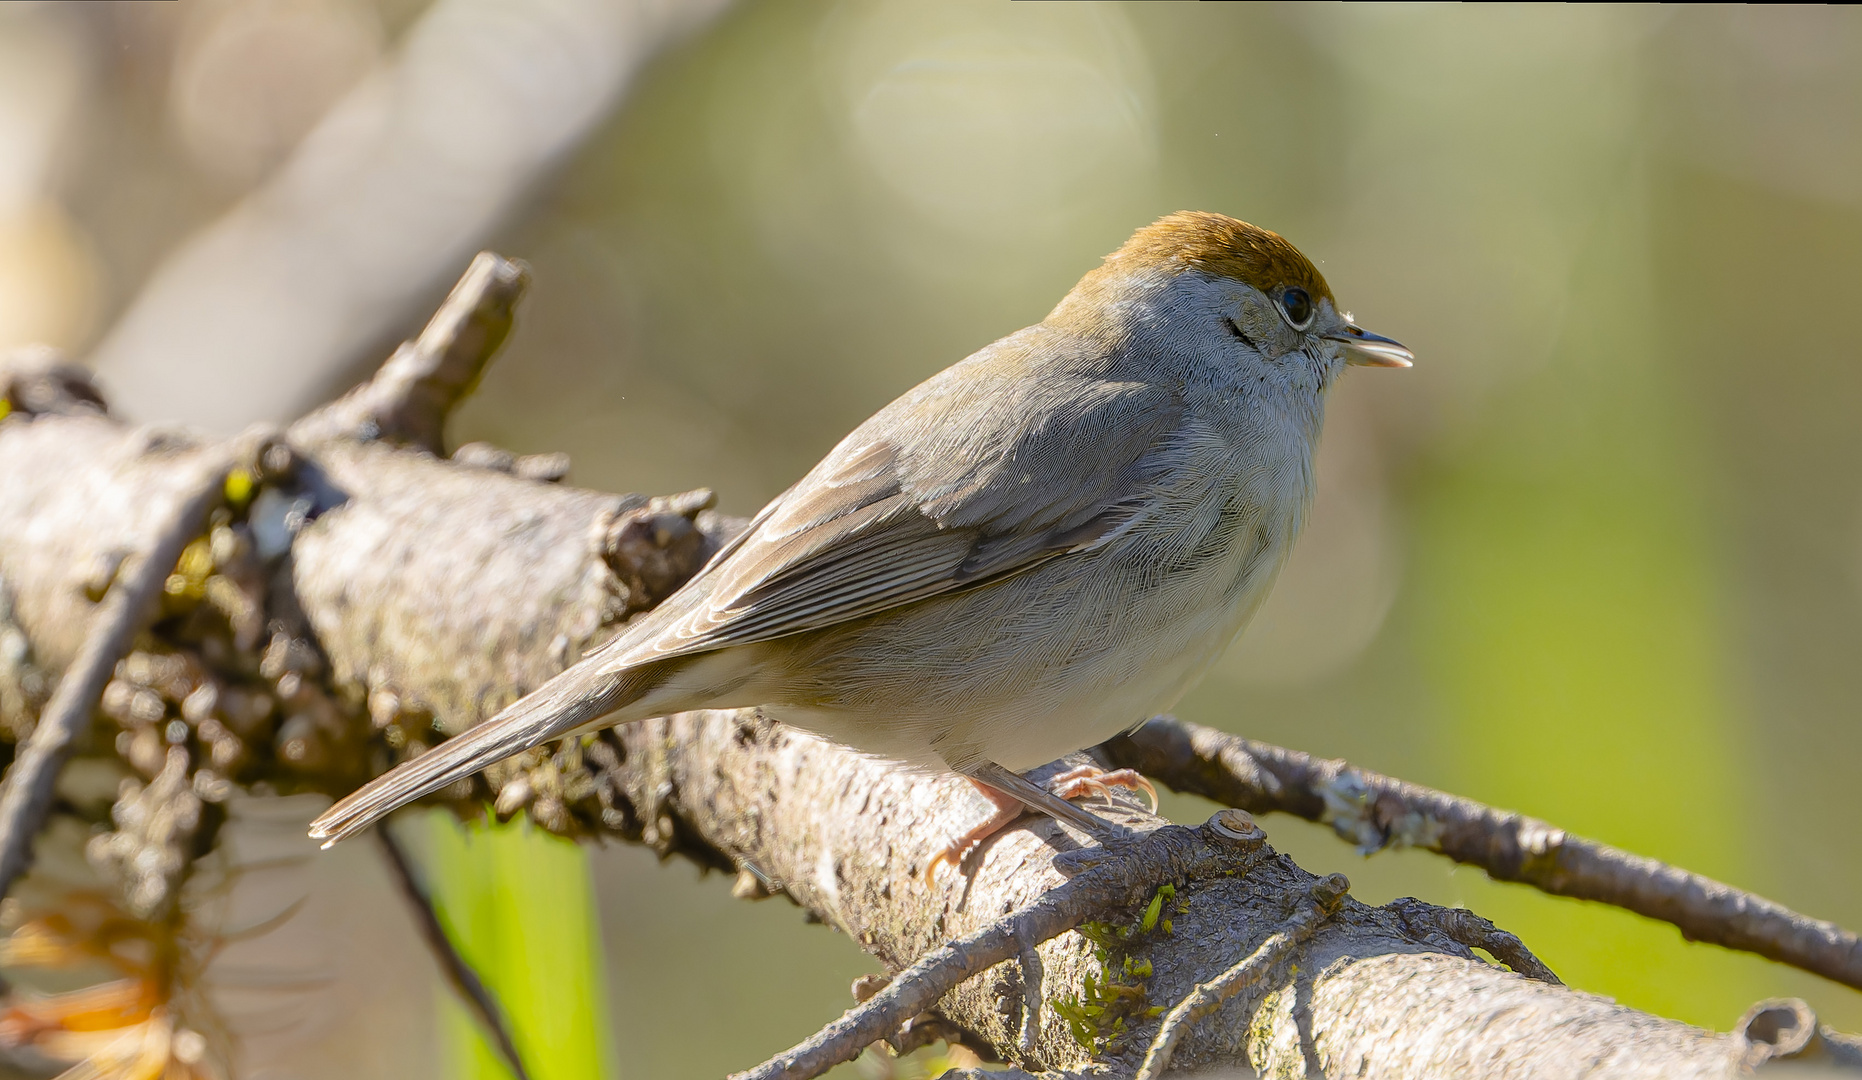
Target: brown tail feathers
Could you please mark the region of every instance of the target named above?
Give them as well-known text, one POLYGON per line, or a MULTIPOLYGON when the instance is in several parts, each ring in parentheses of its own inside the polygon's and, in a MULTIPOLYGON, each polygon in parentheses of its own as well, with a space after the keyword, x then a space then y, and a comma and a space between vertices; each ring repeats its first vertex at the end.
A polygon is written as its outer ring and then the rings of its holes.
POLYGON ((400 807, 474 773, 488 765, 585 726, 641 697, 655 681, 646 669, 618 674, 595 663, 571 667, 485 722, 373 780, 341 800, 311 823, 309 833, 326 847, 363 830, 400 807))

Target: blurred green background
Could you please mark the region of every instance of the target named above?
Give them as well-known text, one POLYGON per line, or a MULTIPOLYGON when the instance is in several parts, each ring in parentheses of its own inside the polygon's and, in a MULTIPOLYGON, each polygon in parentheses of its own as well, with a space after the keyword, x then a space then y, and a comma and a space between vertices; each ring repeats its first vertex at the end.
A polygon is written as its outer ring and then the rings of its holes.
MULTIPOLYGON (((1353 371, 1333 396, 1312 523, 1268 608, 1217 671, 1180 706, 1181 716, 1472 796, 1717 877, 1851 928, 1862 923, 1862 348, 1851 324, 1862 285, 1862 13, 1843 9, 1407 8, 846 1, 742 3, 669 48, 497 217, 484 244, 531 262, 536 283, 506 354, 453 425, 453 439, 572 454, 575 484, 658 493, 709 485, 728 511, 751 514, 870 412, 932 372, 1041 315, 1135 227, 1177 208, 1217 209, 1282 232, 1313 258, 1358 321, 1415 349, 1411 372, 1353 371)), ((201 149, 176 83, 189 47, 230 11, 337 12, 371 28, 357 72, 391 61, 422 4, 182 5, 173 27, 123 12, 77 23, 49 11, 0 21, 0 40, 66 33, 82 62, 62 165, 0 213, 0 342, 50 338, 84 355, 189 233, 251 204, 288 148, 240 173, 201 149), (58 273, 57 303, 4 300, 58 273)), ((786 1047, 849 1005, 848 981, 871 963, 788 905, 732 902, 726 881, 609 847, 558 865, 570 915, 591 887, 606 961, 572 977, 607 995, 612 1076, 715 1077, 786 1047)), ((1469 906, 1518 934, 1575 987, 1722 1030, 1758 997, 1799 994, 1839 1029, 1862 1030, 1862 995, 1745 955, 1683 942, 1673 928, 1593 905, 1551 899, 1411 851, 1362 859, 1320 827, 1270 818, 1270 837, 1314 872, 1344 871, 1366 902, 1406 895, 1469 906)), ((434 1074, 432 1007, 431 975, 410 950, 410 976, 353 1000, 408 1017, 392 1075, 434 1074)), ((334 388, 423 320, 440 280, 313 382, 334 388)), ((486 894, 466 849, 429 848, 449 896, 486 894)), ((329 924, 402 918, 361 885, 351 910, 329 924)), ((504 918, 553 919, 552 901, 514 898, 504 918)), ((1210 808, 1177 798, 1172 815, 1194 821, 1210 808)), ((345 1031, 340 1007, 317 1030, 345 1031)))

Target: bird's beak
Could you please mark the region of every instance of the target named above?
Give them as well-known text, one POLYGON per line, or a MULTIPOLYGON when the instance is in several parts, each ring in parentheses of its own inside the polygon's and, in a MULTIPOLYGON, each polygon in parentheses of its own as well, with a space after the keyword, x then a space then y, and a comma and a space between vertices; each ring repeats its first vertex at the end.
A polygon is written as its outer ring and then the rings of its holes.
POLYGON ((1412 352, 1395 340, 1365 330, 1348 321, 1343 332, 1324 335, 1325 339, 1339 342, 1343 345, 1347 362, 1352 365, 1397 368, 1411 368, 1414 358, 1412 352))

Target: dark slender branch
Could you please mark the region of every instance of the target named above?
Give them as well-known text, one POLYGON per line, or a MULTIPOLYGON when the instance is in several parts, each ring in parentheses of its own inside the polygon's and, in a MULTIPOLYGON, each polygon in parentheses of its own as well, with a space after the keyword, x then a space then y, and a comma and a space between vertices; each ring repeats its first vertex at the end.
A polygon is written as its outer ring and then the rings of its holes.
POLYGON ((124 562, 91 615, 83 644, 61 678, 0 787, 0 896, 4 896, 31 862, 31 842, 46 822, 58 773, 77 739, 87 728, 118 661, 124 656, 151 613, 167 579, 187 545, 202 532, 209 512, 223 500, 226 481, 236 455, 230 446, 211 452, 198 464, 199 476, 158 522, 151 542, 141 558, 124 562))
POLYGON ((422 937, 439 966, 443 976, 487 1034, 517 1080, 530 1080, 503 1012, 494 994, 456 947, 428 892, 399 842, 394 837, 388 823, 374 830, 396 884, 407 903, 422 937))
POLYGON ((1234 736, 1165 716, 1154 718, 1131 734, 1109 741, 1101 750, 1115 766, 1134 768, 1177 789, 1257 812, 1281 811, 1326 824, 1368 853, 1390 846, 1418 846, 1484 869, 1495 879, 1529 884, 1551 894, 1603 902, 1674 924, 1688 938, 1755 953, 1862 990, 1862 939, 1836 924, 1807 917, 1766 899, 1703 876, 1568 833, 1542 821, 1331 760, 1234 736))
POLYGON ((403 442, 440 454, 444 421, 454 406, 469 394, 513 327, 515 306, 529 284, 529 271, 523 264, 481 251, 417 339, 403 344, 372 378, 337 401, 306 416, 291 427, 293 441, 312 443, 338 438, 403 442))
POLYGON ((1158 1029, 1134 1080, 1160 1080, 1178 1044, 1192 1024, 1213 1014, 1226 1001, 1260 980, 1314 934, 1319 925, 1339 907, 1350 885, 1343 875, 1333 874, 1314 884, 1311 895, 1302 899, 1291 916, 1252 953, 1208 982, 1199 985, 1171 1009, 1158 1029))
POLYGON ((1027 906, 972 933, 933 950, 893 978, 888 985, 801 1044, 731 1080, 812 1080, 837 1064, 855 1059, 864 1047, 894 1034, 907 1020, 932 1007, 953 988, 973 976, 1112 909, 1141 902, 1163 882, 1188 880, 1218 874, 1243 872, 1263 846, 1264 834, 1224 811, 1197 830, 1165 825, 1116 853, 1094 848, 1059 857, 1077 862, 1100 860, 1027 906))

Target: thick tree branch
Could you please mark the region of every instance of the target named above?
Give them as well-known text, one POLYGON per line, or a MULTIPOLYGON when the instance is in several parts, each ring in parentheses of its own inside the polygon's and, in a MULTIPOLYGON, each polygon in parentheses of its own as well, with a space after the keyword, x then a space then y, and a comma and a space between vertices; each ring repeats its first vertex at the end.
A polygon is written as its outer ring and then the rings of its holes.
POLYGON ((1294 913, 1252 953, 1207 983, 1200 985, 1169 1010, 1145 1055, 1134 1080, 1159 1080, 1169 1065, 1176 1047, 1193 1023, 1215 1013, 1221 1005, 1255 983, 1260 982, 1297 947, 1305 943, 1341 901, 1349 885, 1342 875, 1332 874, 1313 887, 1313 895, 1300 901, 1294 913))
POLYGON ((1552 894, 1603 902, 1676 925, 1687 938, 1756 953, 1862 990, 1862 939, 1852 932, 1712 879, 1570 834, 1542 821, 1359 768, 1160 716, 1129 735, 1108 742, 1102 751, 1116 766, 1134 768, 1174 788, 1260 813, 1280 811, 1327 824, 1366 854, 1390 846, 1418 846, 1482 868, 1496 879, 1526 883, 1552 894))
MULTIPOLYGON (((901 972, 950 941, 965 942, 1038 905, 1084 861, 1106 853, 1078 850, 1052 823, 1034 819, 990 842, 961 876, 924 887, 922 869, 948 837, 985 810, 957 781, 913 776, 741 712, 689 714, 630 726, 605 737, 602 775, 643 820, 659 820, 658 842, 718 866, 745 866, 901 972)), ((1399 908, 1373 908, 1348 899, 1299 952, 1297 963, 1251 996, 1231 1000, 1189 1032, 1172 1057, 1179 1067, 1248 1066, 1260 1071, 1359 1076, 1562 1076, 1591 1068, 1610 1076, 1727 1076, 1740 1049, 1729 1040, 1493 967, 1461 949, 1413 932, 1399 908), (1498 1043, 1484 1031, 1504 1015, 1510 1038, 1498 1043)), ((1227 873, 1146 881, 1159 908, 1147 932, 1148 902, 1103 915, 1039 946, 1045 1005, 1032 1046, 1023 1045, 1024 978, 1015 948, 944 996, 936 1011, 1023 1069, 1077 1071, 1095 1063, 1128 1076, 1149 1040, 1153 1008, 1168 1008, 1257 949, 1319 880, 1265 850, 1252 866, 1227 873)), ((1135 832, 1148 833, 1165 824, 1129 803, 1116 812, 1135 832)), ((876 1022, 847 1041, 883 1037, 888 1029, 876 1022)), ((885 1017, 890 1021, 919 1003, 915 998, 885 1017)))
MULTIPOLYGON (((111 679, 83 750, 126 775, 92 855, 142 905, 173 892, 172 867, 195 859, 212 838, 173 806, 221 799, 235 785, 343 793, 406 754, 490 716, 675 589, 741 524, 710 513, 707 492, 661 499, 608 495, 527 479, 494 454, 447 462, 381 433, 437 431, 453 391, 394 391, 426 384, 409 360, 348 399, 364 419, 419 414, 403 426, 307 422, 254 472, 256 491, 218 511, 157 620, 111 679)), ((932 856, 985 811, 961 781, 913 774, 808 737, 747 711, 683 714, 533 750, 431 800, 467 812, 519 813, 562 835, 617 835, 736 874, 740 895, 783 894, 904 975, 788 1060, 815 1068, 875 1040, 954 1031, 1024 1070, 1131 1076, 1164 1013, 1262 948, 1319 880, 1268 849, 1205 830, 1176 828, 1129 802, 1106 807, 1143 839, 1114 851, 1080 850, 1050 822, 1034 819, 991 840, 958 873, 924 884, 932 856)), ((1413 900, 1374 909, 1348 898, 1271 972, 1244 966, 1249 988, 1182 1030, 1171 1064, 1341 1076, 1727 1076, 1759 1057, 1790 1052, 1784 1024, 1755 1019, 1754 1038, 1714 1035, 1483 963, 1469 946, 1509 948, 1501 935, 1413 900)), ((82 651, 92 568, 160 531, 163 509, 195 487, 186 464, 217 452, 182 438, 130 431, 75 403, 69 411, 21 411, 0 421, 0 630, 31 646, 0 656, 0 692, 32 673, 68 670, 82 651)))
POLYGON ((1098 857, 1101 862, 1006 917, 929 952, 894 978, 885 988, 805 1042, 751 1070, 736 1075, 732 1080, 813 1080, 833 1066, 853 1059, 869 1044, 885 1038, 911 1018, 928 1009, 963 982, 1004 961, 1017 959, 1024 988, 1021 1049, 1034 1050, 1039 1039, 1040 968, 1033 949, 1095 916, 1105 916, 1115 909, 1144 904, 1163 882, 1204 879, 1221 874, 1247 873, 1265 837, 1240 815, 1217 815, 1199 832, 1166 825, 1115 855, 1101 851, 1072 852, 1074 856, 1098 857))

